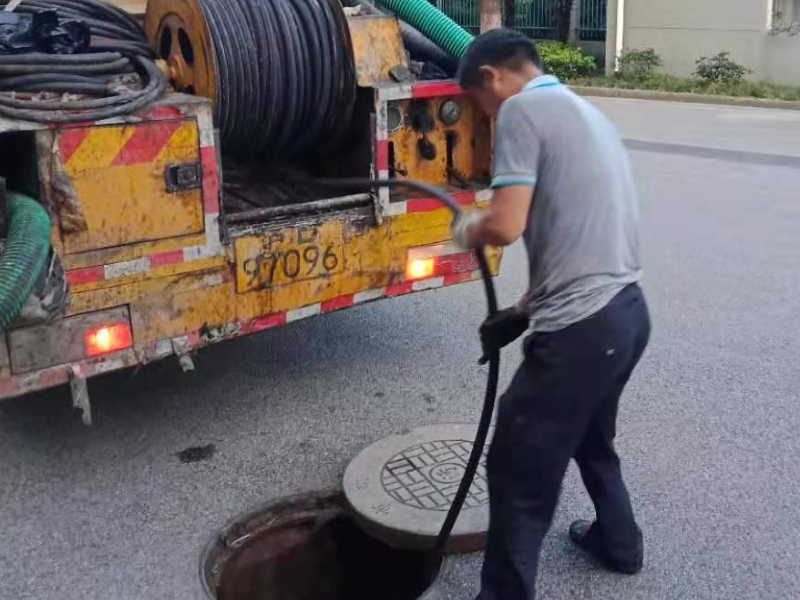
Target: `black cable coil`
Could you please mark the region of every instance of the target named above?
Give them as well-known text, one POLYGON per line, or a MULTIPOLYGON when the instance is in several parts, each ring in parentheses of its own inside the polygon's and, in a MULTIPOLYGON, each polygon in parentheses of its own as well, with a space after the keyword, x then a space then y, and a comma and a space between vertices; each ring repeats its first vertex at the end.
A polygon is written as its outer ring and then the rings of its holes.
MULTIPOLYGON (((163 95, 167 85, 166 78, 152 60, 153 55, 142 28, 133 17, 121 9, 101 0, 26 0, 14 10, 20 13, 32 14, 47 10, 56 10, 60 19, 73 19, 81 21, 90 27, 92 37, 90 52, 79 54, 52 54, 32 53, 0 55, 0 92, 15 92, 13 95, 0 93, 0 116, 37 122, 60 123, 100 120, 130 113, 147 105, 163 95), (27 99, 16 93, 35 93, 39 92, 68 93, 95 96, 88 99, 71 100, 57 99, 27 99), (142 84, 138 90, 111 80, 120 76, 137 73, 142 84)), ((0 7, 7 4, 9 0, 0 0, 0 7)))
POLYGON ((351 41, 343 9, 338 0, 201 0, 201 4, 215 47, 219 85, 216 118, 226 150, 242 155, 279 159, 292 157, 316 148, 330 146, 348 129, 355 101, 356 83, 351 41))

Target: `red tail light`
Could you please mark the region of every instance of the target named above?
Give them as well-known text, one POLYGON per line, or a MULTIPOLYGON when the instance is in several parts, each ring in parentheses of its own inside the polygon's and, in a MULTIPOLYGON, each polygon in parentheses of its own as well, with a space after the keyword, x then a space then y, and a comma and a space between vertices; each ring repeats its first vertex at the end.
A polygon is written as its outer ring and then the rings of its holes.
POLYGON ((409 249, 406 265, 406 279, 411 281, 441 276, 455 275, 473 272, 479 268, 474 252, 470 251, 465 251, 449 243, 413 248, 409 249))
POLYGON ((88 356, 96 356, 125 349, 132 346, 132 335, 130 327, 128 323, 112 323, 93 328, 86 333, 85 338, 86 351, 88 356))

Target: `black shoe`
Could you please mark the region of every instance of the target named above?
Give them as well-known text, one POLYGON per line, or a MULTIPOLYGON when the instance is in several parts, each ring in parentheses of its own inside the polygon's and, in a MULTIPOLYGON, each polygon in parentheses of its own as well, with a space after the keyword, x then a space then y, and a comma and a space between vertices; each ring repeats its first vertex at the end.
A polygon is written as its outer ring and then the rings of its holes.
POLYGON ((631 575, 635 574, 641 571, 643 567, 642 552, 638 551, 639 557, 636 561, 622 561, 609 557, 603 547, 599 529, 592 522, 584 520, 577 520, 571 524, 569 531, 569 535, 572 541, 579 547, 591 555, 610 570, 621 573, 631 575))

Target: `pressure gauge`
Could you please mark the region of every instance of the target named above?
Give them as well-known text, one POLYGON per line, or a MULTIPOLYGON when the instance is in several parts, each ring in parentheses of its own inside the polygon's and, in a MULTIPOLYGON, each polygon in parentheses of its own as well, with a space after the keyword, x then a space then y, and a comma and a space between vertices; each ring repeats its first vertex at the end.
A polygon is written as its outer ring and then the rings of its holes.
POLYGON ((440 118, 443 123, 448 126, 451 126, 458 122, 462 115, 462 108, 460 104, 453 100, 447 100, 441 105, 439 113, 440 118))

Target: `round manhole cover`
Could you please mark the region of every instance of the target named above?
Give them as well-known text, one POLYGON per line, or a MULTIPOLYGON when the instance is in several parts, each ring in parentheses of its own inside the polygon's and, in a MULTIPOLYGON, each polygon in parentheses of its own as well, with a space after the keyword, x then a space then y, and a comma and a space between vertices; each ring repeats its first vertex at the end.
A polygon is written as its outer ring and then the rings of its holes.
MULTIPOLYGON (((418 549, 432 547, 464 474, 476 431, 476 425, 435 425, 416 429, 407 434, 389 437, 366 448, 348 465, 344 480, 344 491, 349 502, 365 529, 377 537, 395 546, 418 549)), ((448 552, 468 552, 482 549, 488 524, 488 488, 484 454, 461 514, 455 526, 448 548, 448 552)))

